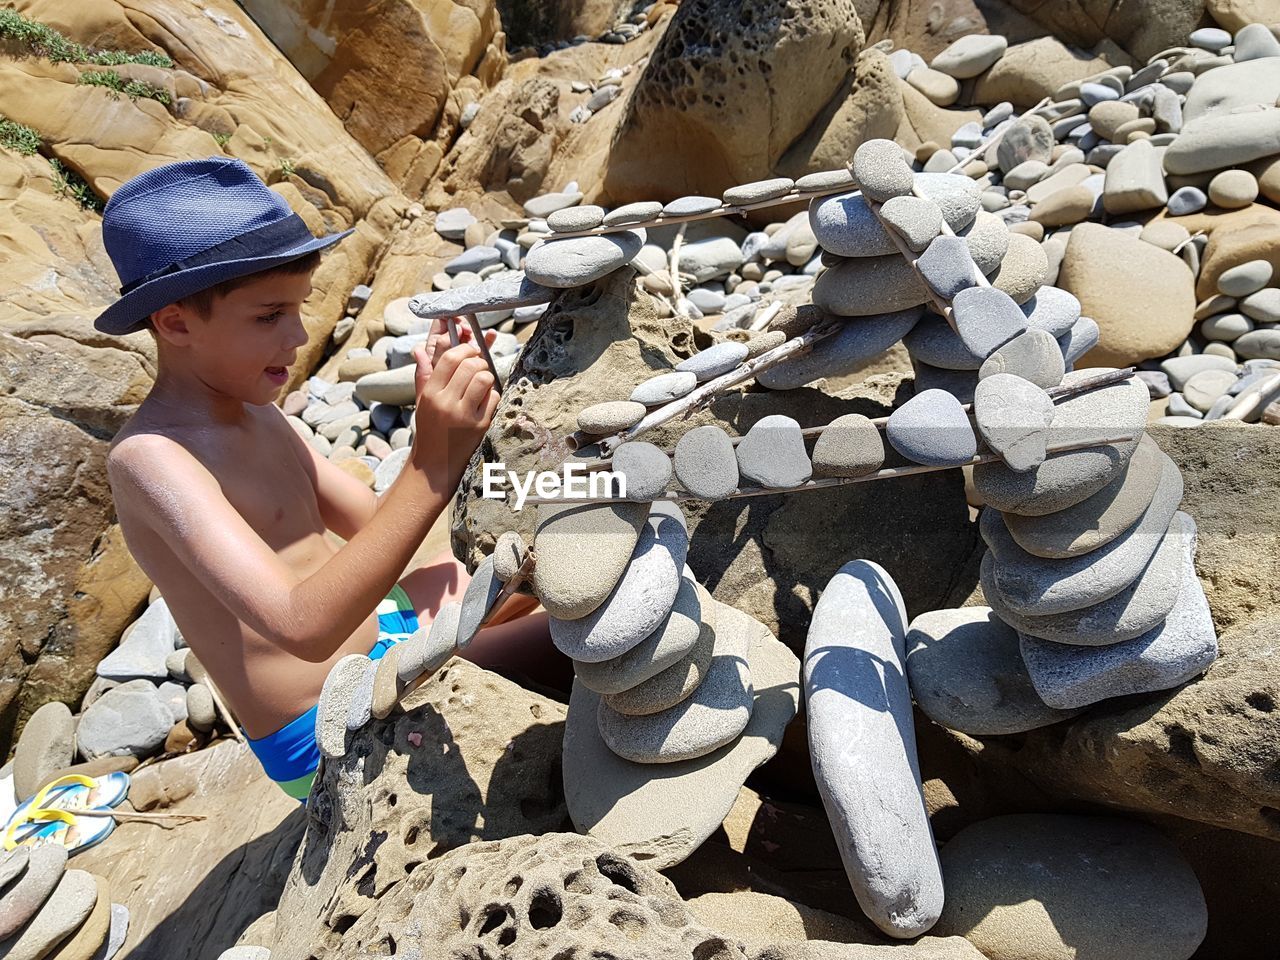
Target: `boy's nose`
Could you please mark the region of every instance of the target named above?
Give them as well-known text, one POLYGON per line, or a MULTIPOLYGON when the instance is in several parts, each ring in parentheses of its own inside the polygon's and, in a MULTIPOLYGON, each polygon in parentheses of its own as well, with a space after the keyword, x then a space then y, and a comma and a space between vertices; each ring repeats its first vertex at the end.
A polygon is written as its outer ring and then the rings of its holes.
POLYGON ((291 349, 296 349, 306 344, 309 340, 309 334, 299 314, 295 322, 290 326, 289 331, 288 343, 291 349))

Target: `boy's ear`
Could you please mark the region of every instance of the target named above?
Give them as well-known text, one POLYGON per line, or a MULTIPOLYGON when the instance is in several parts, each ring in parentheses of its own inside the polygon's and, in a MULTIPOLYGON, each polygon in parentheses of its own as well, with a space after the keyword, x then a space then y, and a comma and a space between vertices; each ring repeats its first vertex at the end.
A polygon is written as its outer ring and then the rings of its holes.
POLYGON ((157 337, 176 345, 184 345, 189 342, 190 336, 189 326, 190 320, 190 311, 186 310, 176 303, 172 303, 154 312, 151 316, 151 323, 157 337))

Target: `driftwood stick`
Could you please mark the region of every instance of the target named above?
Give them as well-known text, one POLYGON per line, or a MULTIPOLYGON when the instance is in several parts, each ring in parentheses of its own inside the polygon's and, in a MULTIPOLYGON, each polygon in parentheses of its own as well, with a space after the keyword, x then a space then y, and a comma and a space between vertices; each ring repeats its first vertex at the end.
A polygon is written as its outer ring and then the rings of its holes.
POLYGON ((1280 397, 1280 373, 1277 373, 1261 383, 1256 389, 1240 399, 1220 419, 1236 421, 1245 421, 1264 410, 1267 406, 1280 397))
MULTIPOLYGON (((1135 368, 1128 367, 1121 369, 1108 371, 1090 377, 1071 385, 1060 385, 1046 391, 1049 397, 1056 403, 1079 395, 1094 389, 1119 383, 1131 378, 1135 368)), ((591 463, 587 467, 588 473, 608 469, 612 466, 612 458, 605 458, 591 463)), ((825 424, 813 427, 803 428, 801 432, 806 439, 820 436, 830 425, 825 424)), ((882 430, 887 426, 889 416, 869 419, 870 424, 882 430)), ((971 415, 973 404, 962 404, 962 410, 971 415)), ((740 436, 730 438, 734 446, 738 445, 744 438, 740 436)), ((665 449, 662 451, 671 457, 674 453, 674 449, 665 449)))
POLYGON ((465 318, 469 325, 475 340, 487 363, 494 380, 494 389, 500 392, 502 387, 501 379, 485 338, 484 333, 475 314, 466 314, 465 318))
POLYGON ((460 334, 459 334, 455 317, 445 317, 445 321, 450 340, 450 347, 457 347, 461 341, 460 334))
POLYGON ((175 825, 181 823, 206 820, 207 816, 192 814, 160 814, 125 811, 115 808, 95 808, 71 811, 75 817, 110 817, 120 822, 151 822, 159 824, 169 823, 175 825))
POLYGON ((673 291, 671 299, 675 315, 682 318, 686 315, 681 305, 682 296, 682 289, 679 271, 679 257, 687 224, 682 223, 676 232, 669 255, 669 266, 668 270, 673 291))
POLYGON ((610 454, 620 444, 634 439, 644 433, 681 416, 687 416, 729 389, 755 377, 758 373, 786 360, 800 356, 810 351, 814 344, 838 330, 837 324, 822 324, 746 362, 734 369, 701 385, 685 396, 649 412, 640 422, 628 429, 599 441, 602 454, 610 454))
MULTIPOLYGON (((827 478, 809 481, 799 486, 780 488, 741 488, 722 499, 730 499, 802 492, 844 485, 941 471, 958 467, 925 465, 911 465, 899 467, 886 468, 863 476, 848 478, 827 478)), ((1046 448, 1046 454, 1050 455, 1093 447, 1132 441, 1137 438, 1131 435, 1092 439, 1046 448)), ((525 500, 525 504, 537 505, 546 503, 563 504, 583 504, 614 502, 624 498, 605 497, 567 498, 550 498, 530 497, 525 500)), ((975 465, 1002 461, 998 454, 991 453, 976 456, 959 467, 975 465)), ((658 501, 681 502, 703 499, 692 495, 673 492, 654 499, 658 501)))
POLYGON ((234 717, 222 698, 218 689, 211 677, 206 676, 203 681, 209 690, 216 709, 229 728, 234 738, 241 743, 245 743, 245 738, 234 717))

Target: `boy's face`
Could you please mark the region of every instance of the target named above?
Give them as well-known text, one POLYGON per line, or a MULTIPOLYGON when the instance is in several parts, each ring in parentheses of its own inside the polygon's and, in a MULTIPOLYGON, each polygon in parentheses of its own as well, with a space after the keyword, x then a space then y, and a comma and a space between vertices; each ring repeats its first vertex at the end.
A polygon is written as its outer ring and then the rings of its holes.
POLYGON ((301 320, 301 304, 311 292, 311 274, 276 274, 250 283, 214 300, 208 321, 178 304, 164 309, 177 312, 166 318, 158 314, 154 319, 157 335, 187 349, 186 355, 196 375, 206 386, 247 403, 262 405, 273 402, 288 379, 288 367, 295 362, 298 349, 308 342, 308 334, 301 320))

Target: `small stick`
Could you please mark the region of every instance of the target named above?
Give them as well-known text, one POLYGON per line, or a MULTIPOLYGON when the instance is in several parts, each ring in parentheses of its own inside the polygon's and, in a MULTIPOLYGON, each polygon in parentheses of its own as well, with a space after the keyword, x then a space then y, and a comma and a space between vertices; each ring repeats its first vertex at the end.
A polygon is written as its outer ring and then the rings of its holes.
POLYGON ((450 340, 451 347, 457 347, 461 341, 457 326, 455 317, 450 316, 445 319, 446 325, 450 340))
POLYGON ((505 602, 512 596, 532 571, 536 563, 536 559, 533 551, 529 550, 524 560, 510 580, 506 582, 490 608, 481 619, 479 627, 483 628, 497 613, 505 602))
POLYGON ((502 384, 495 362, 491 354, 483 332, 475 314, 468 314, 464 316, 487 363, 495 381, 494 389, 500 392, 502 384))
POLYGON ((216 709, 229 728, 234 738, 241 743, 245 743, 245 738, 229 709, 226 705, 211 677, 206 676, 203 680, 209 690, 216 709))
POLYGON ((669 273, 673 291, 672 300, 675 315, 682 318, 686 315, 680 304, 682 297, 681 282, 678 268, 680 251, 683 241, 687 224, 682 223, 676 232, 669 255, 669 273))
POLYGON ((760 310, 753 318, 749 328, 749 332, 758 332, 764 330, 781 311, 783 308, 783 302, 775 300, 760 310))
POLYGON ((75 817, 110 817, 120 822, 129 822, 180 823, 206 820, 207 816, 192 814, 158 814, 135 812, 109 808, 95 808, 71 811, 75 817))
MULTIPOLYGON (((920 465, 886 468, 863 476, 850 478, 827 478, 809 481, 799 486, 778 488, 742 488, 721 499, 728 499, 774 495, 822 489, 848 484, 895 478, 994 462, 1004 462, 997 453, 976 456, 958 467, 944 466, 920 465)), ((1045 449, 1047 455, 1131 441, 1137 438, 1130 435, 1120 437, 1091 439, 1045 449)), ((547 503, 566 504, 582 504, 616 502, 624 499, 613 497, 561 498, 528 497, 524 503, 536 505, 547 503)), ((656 498, 654 502, 681 502, 704 499, 690 494, 672 493, 656 498)))
MULTIPOLYGON (((1088 391, 1128 380, 1133 374, 1135 368, 1129 367, 1095 375, 1071 385, 1060 385, 1046 391, 1047 395, 1056 403, 1088 391)), ((825 424, 814 427, 804 428, 800 431, 805 439, 820 436, 831 424, 825 424)), ((612 458, 605 458, 587 465, 587 470, 591 472, 609 469, 612 465, 612 458)), ((869 423, 879 429, 884 429, 887 425, 889 416, 870 418, 869 423)), ((961 404, 961 409, 968 414, 972 413, 972 403, 961 404)), ((735 447, 745 438, 738 436, 729 438, 735 447)), ((674 455, 674 450, 664 448, 663 452, 670 456, 674 455)))
POLYGON ((1263 381, 1253 392, 1239 400, 1222 416, 1222 420, 1243 421, 1267 407, 1273 401, 1280 397, 1280 372, 1263 381))
POLYGON ((683 414, 687 416, 730 388, 755 377, 758 373, 786 360, 803 355, 811 350, 814 344, 835 332, 839 326, 834 324, 823 324, 802 334, 718 377, 706 382, 683 397, 650 411, 640 422, 628 429, 599 441, 602 454, 610 454, 617 446, 683 414))

